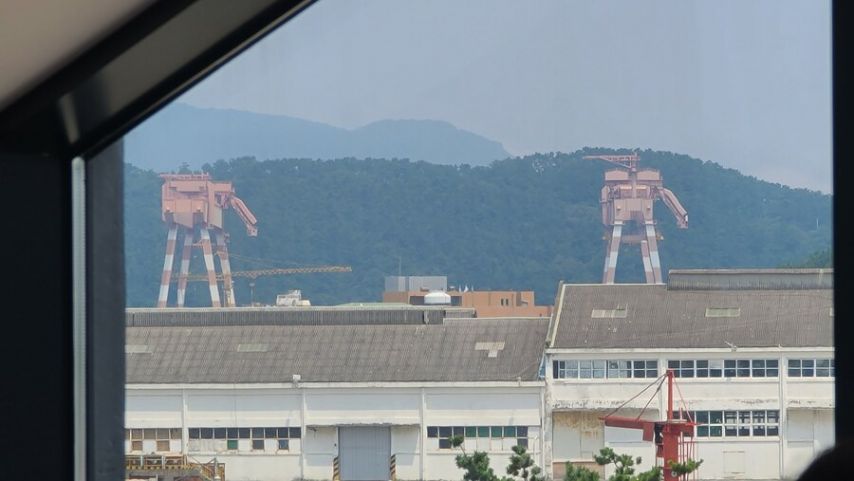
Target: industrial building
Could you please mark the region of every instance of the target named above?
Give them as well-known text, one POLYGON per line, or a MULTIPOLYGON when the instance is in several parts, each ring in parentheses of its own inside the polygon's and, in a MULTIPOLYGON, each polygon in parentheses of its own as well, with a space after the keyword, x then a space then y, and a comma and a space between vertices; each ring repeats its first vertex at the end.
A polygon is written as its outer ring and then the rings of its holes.
POLYGON ((214 458, 225 465, 228 480, 363 479, 440 480, 462 479, 447 438, 462 433, 466 448, 489 451, 493 467, 500 473, 514 444, 525 443, 551 479, 561 479, 566 462, 597 468, 591 456, 603 446, 643 457, 646 468, 654 464, 655 452, 639 431, 605 426, 601 418, 615 411, 644 419, 666 419, 664 392, 646 389, 671 368, 676 378, 679 413, 696 421, 696 457, 704 460, 698 479, 792 480, 819 451, 833 444, 834 385, 832 283, 831 270, 670 270, 668 284, 560 284, 552 318, 487 319, 474 317, 474 310, 449 306, 388 306, 320 308, 136 309, 127 311, 127 376, 126 451, 131 454, 175 452, 206 462, 214 458))
MULTIPOLYGON (((560 479, 566 462, 595 466, 592 457, 603 446, 642 457, 647 463, 655 459, 652 444, 643 442, 639 431, 604 426, 600 418, 627 402, 669 368, 676 375, 680 403, 696 422, 696 457, 704 460, 699 479, 793 479, 821 451, 834 445, 834 390, 832 274, 829 270, 709 270, 669 271, 669 284, 560 285, 556 310, 548 334, 546 390, 545 451, 553 478, 560 479)), ((665 419, 664 392, 650 390, 625 404, 624 414, 649 419, 665 419)))
POLYGON ((496 461, 511 454, 512 445, 526 444, 542 464, 543 381, 538 377, 548 319, 472 319, 470 310, 447 311, 441 308, 365 309, 305 308, 239 308, 235 309, 155 309, 130 311, 127 316, 127 371, 126 453, 183 453, 203 463, 213 458, 224 465, 228 480, 357 479, 456 479, 460 477, 448 439, 453 434, 466 434, 466 448, 488 451, 496 461))
POLYGON ((477 317, 550 317, 552 312, 552 305, 536 305, 534 291, 494 290, 475 290, 460 286, 448 286, 447 276, 386 276, 385 281, 385 289, 382 296, 383 302, 416 305, 446 305, 473 308, 477 317))

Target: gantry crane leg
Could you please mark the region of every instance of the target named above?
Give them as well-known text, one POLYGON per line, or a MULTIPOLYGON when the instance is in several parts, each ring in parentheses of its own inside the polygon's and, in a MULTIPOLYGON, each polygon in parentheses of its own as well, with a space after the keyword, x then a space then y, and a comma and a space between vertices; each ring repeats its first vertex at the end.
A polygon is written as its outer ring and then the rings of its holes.
POLYGON ((211 242, 209 231, 207 227, 200 228, 201 243, 204 255, 204 260, 207 272, 210 294, 213 307, 221 307, 220 296, 219 296, 217 279, 213 257, 211 242))
MULTIPOLYGON (((657 234, 655 226, 653 222, 647 222, 645 225, 646 240, 648 244, 649 256, 653 275, 653 279, 652 283, 662 283, 662 275, 660 259, 657 246, 657 234)), ((651 283, 648 279, 646 283, 651 283)))
POLYGON ((621 240, 622 232, 622 221, 615 221, 609 242, 608 249, 606 253, 603 276, 603 284, 614 284, 616 268, 621 240))
POLYGON ((167 242, 163 269, 160 288, 157 305, 158 308, 165 308, 167 304, 169 288, 171 278, 172 266, 174 262, 174 256, 177 233, 177 225, 172 224, 169 229, 167 237, 167 242))
POLYGON ((217 252, 220 259, 223 281, 223 287, 225 307, 235 307, 236 303, 229 260, 227 247, 224 233, 218 229, 214 231, 216 240, 217 252))
POLYGON ((194 235, 194 229, 190 228, 184 228, 184 238, 177 290, 177 307, 184 307, 187 283, 187 276, 189 272, 189 267, 194 235))
POLYGON ((647 284, 655 283, 652 265, 650 257, 650 253, 648 243, 645 239, 640 244, 642 257, 644 268, 645 280, 647 284))

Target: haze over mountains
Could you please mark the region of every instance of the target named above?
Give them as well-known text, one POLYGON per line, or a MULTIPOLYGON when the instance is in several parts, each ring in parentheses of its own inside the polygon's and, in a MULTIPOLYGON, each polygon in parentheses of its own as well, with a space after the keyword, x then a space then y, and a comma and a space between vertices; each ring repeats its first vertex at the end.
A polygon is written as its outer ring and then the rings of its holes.
POLYGON ((204 163, 251 155, 260 160, 284 158, 329 159, 350 157, 357 158, 395 158, 425 161, 438 164, 459 164, 482 165, 511 156, 500 143, 458 128, 446 122, 430 120, 382 120, 351 130, 282 115, 270 115, 234 110, 200 108, 174 102, 133 130, 125 139, 125 157, 127 162, 142 168, 158 171, 173 171, 186 162, 190 168, 199 169, 204 163))

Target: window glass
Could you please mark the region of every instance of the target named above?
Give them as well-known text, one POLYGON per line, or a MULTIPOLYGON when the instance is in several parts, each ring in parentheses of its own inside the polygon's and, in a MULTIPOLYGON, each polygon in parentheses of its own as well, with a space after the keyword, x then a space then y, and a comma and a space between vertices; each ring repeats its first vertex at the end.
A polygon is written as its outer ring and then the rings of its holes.
MULTIPOLYGON (((798 40, 808 26, 806 20, 786 24, 780 13, 788 6, 710 8, 697 1, 652 8, 625 1, 624 8, 556 2, 522 8, 504 4, 359 2, 320 1, 142 124, 126 138, 126 281, 129 315, 128 373, 156 372, 186 380, 179 388, 134 397, 138 420, 172 402, 163 427, 128 428, 127 444, 135 452, 179 446, 207 460, 220 451, 266 451, 226 462, 235 479, 261 479, 261 474, 241 471, 243 464, 300 465, 301 472, 277 471, 279 478, 330 476, 340 434, 331 426, 301 426, 324 417, 311 396, 324 391, 344 424, 391 426, 391 445, 401 465, 415 459, 422 473, 451 475, 453 453, 439 453, 441 470, 416 451, 448 449, 453 435, 466 437, 465 449, 497 452, 491 464, 500 475, 511 444, 552 449, 535 457, 550 476, 553 468, 611 445, 634 449, 576 411, 616 406, 653 384, 631 407, 643 406, 658 377, 671 369, 691 410, 676 415, 697 421, 697 435, 724 446, 726 439, 780 436, 780 417, 792 421, 791 413, 767 410, 783 392, 798 410, 834 380, 834 362, 829 351, 792 350, 767 340, 785 313, 757 312, 755 299, 779 294, 765 286, 721 298, 715 285, 669 313, 654 296, 672 294, 669 269, 790 266, 827 251, 814 267, 832 267, 829 181, 829 77, 817 75, 829 50, 817 53, 798 40), (555 297, 558 282, 591 285, 603 282, 603 239, 617 232, 602 190, 607 173, 622 169, 610 160, 584 158, 593 153, 629 155, 637 145, 639 169, 655 169, 664 179, 647 191, 655 237, 646 237, 636 217, 625 222, 613 292, 657 288, 656 295, 555 297), (555 320, 558 309, 581 304, 577 316, 594 329, 571 328, 575 346, 540 352, 522 369, 503 369, 524 350, 533 327, 502 340, 486 317, 555 320), (177 214, 161 203, 162 172, 178 175, 206 175, 235 189, 220 218, 196 204, 177 214), (444 275, 450 302, 412 318, 409 311, 428 303, 430 287, 383 288, 384 277, 411 278, 444 275), (293 312, 308 312, 293 324, 310 324, 324 345, 310 351, 278 330, 293 312), (158 329, 147 324, 167 310, 154 307, 166 289, 165 307, 177 307, 179 285, 184 285, 176 322, 209 324, 158 329), (409 396, 430 426, 365 414, 398 412, 394 400, 409 396), (354 403, 352 371, 378 381, 376 406, 354 403), (661 285, 647 287, 643 256, 660 239, 661 285), (372 309, 384 310, 351 338, 326 334, 372 309), (464 363, 478 372, 457 383, 418 384, 464 363), (194 224, 173 239, 168 237, 176 215, 188 216, 194 224), (684 230, 668 189, 696 220, 684 230), (422 349, 425 354, 408 363, 375 364, 371 356, 392 360, 422 349), (328 265, 353 265, 349 272, 286 272, 328 265), (343 314, 330 325, 313 317, 319 307, 343 314), (214 294, 236 306, 210 311, 214 294), (239 327, 222 326, 228 313, 240 311, 239 327), (369 335, 389 323, 397 323, 394 335, 369 335), (221 221, 224 225, 206 241, 200 231, 221 221), (460 324, 481 324, 464 336, 454 334, 460 324), (433 328, 444 330, 442 342, 430 347, 433 328), (234 279, 228 288, 222 269, 230 261, 234 279), (370 342, 374 352, 360 355, 355 348, 370 342), (463 307, 475 312, 472 318, 456 319, 463 307), (539 425, 519 413, 539 413, 539 425), (449 406, 437 410, 439 390, 449 406), (400 332, 418 329, 416 342, 400 332), (168 402, 158 395, 183 390, 168 402), (750 335, 731 335, 747 324, 750 335), (445 357, 448 364, 424 368, 445 357), (182 342, 178 331, 194 331, 182 342), (525 397, 536 406, 519 407, 525 397)), ((809 323, 827 320, 827 305, 812 308, 812 293, 802 290, 778 300, 809 323)), ((724 456, 715 450, 703 467, 723 473, 724 456)), ((810 439, 781 439, 759 444, 787 446, 810 439)), ((661 389, 647 412, 662 408, 661 389)), ((748 463, 762 456, 745 447, 748 463)), ((738 452, 745 443, 737 439, 727 446, 738 452)), ((612 200, 628 195, 624 182, 612 200)), ((143 379, 134 389, 161 383, 143 379)))

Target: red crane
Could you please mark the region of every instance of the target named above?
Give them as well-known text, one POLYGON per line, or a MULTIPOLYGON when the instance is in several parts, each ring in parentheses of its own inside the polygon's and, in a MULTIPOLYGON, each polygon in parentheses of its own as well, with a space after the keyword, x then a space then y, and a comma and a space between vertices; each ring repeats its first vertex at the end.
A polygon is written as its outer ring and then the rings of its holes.
POLYGON ((654 201, 658 199, 662 200, 675 217, 679 228, 688 228, 688 214, 672 191, 664 187, 660 171, 653 169, 638 169, 639 156, 635 153, 627 155, 591 155, 582 157, 586 159, 599 159, 616 165, 621 168, 605 172, 605 186, 601 189, 600 200, 602 211, 602 221, 606 228, 607 247, 603 272, 603 283, 608 284, 614 283, 618 255, 621 242, 628 244, 640 244, 645 273, 646 283, 662 283, 660 259, 658 253, 657 241, 663 238, 658 231, 653 214, 654 201), (623 233, 623 227, 634 223, 635 229, 623 233))
POLYGON ((183 308, 189 269, 191 249, 198 246, 203 250, 212 304, 215 308, 221 306, 218 285, 218 275, 223 281, 224 305, 231 308, 236 305, 229 259, 226 243, 228 235, 224 229, 223 215, 225 210, 233 209, 244 223, 249 236, 258 236, 257 220, 242 200, 237 197, 231 182, 213 182, 208 174, 160 174, 164 181, 162 188, 162 218, 169 228, 162 276, 157 306, 166 308, 179 227, 183 233, 183 247, 177 291, 177 305, 183 308), (214 243, 222 272, 219 276, 216 272, 212 242, 214 243), (199 236, 199 242, 194 242, 197 229, 199 236))
POLYGON ((663 460, 663 481, 684 481, 688 475, 680 475, 669 468, 672 463, 684 463, 694 456, 694 429, 697 424, 686 415, 687 419, 678 419, 674 418, 673 393, 673 371, 668 369, 658 385, 666 380, 667 384, 667 409, 666 420, 658 421, 640 419, 643 412, 636 417, 614 416, 614 412, 601 418, 606 426, 642 430, 644 441, 654 442, 656 448, 656 458, 663 460))

